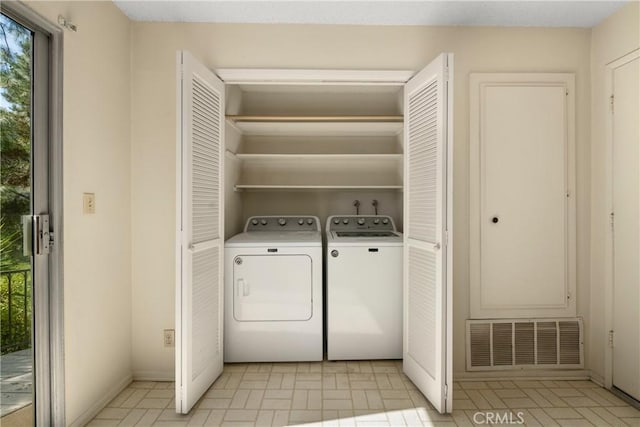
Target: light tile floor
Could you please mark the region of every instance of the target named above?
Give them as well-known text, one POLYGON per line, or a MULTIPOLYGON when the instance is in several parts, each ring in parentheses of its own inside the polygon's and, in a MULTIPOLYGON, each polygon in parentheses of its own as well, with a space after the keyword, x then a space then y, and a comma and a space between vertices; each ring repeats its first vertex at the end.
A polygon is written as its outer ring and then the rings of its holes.
POLYGON ((489 382, 461 381, 454 384, 454 412, 450 415, 439 415, 402 373, 401 361, 363 361, 351 362, 233 364, 225 366, 224 372, 188 415, 175 414, 174 384, 169 382, 134 382, 110 403, 89 425, 94 426, 131 425, 178 426, 227 425, 232 426, 276 426, 310 424, 333 426, 406 426, 437 425, 466 426, 488 424, 486 418, 499 416, 503 422, 509 419, 517 423, 520 415, 527 426, 640 426, 640 412, 601 387, 589 381, 497 381, 489 382))

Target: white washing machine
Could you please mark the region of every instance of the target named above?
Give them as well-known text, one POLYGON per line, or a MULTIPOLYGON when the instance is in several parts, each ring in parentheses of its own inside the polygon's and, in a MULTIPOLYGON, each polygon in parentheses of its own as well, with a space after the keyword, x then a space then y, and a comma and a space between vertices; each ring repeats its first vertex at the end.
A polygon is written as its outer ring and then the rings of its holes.
POLYGON ((326 224, 327 244, 326 267, 327 352, 328 360, 402 359, 403 287, 403 235, 397 232, 392 218, 387 216, 356 216, 340 215, 329 217, 326 224))
POLYGON ((225 297, 224 362, 318 361, 323 359, 322 254, 322 239, 318 217, 310 216, 264 216, 248 218, 244 232, 225 241, 225 297))

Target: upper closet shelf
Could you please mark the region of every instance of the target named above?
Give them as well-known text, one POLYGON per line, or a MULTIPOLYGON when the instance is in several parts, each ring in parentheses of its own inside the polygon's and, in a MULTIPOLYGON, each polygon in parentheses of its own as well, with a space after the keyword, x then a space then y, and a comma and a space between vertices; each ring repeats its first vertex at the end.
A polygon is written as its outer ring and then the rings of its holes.
POLYGON ((391 117, 395 119, 385 121, 363 120, 340 120, 336 121, 320 120, 291 120, 287 121, 279 120, 257 120, 253 121, 235 120, 231 117, 265 117, 263 116, 228 116, 228 122, 244 135, 251 136, 396 136, 402 133, 403 127, 402 116, 374 116, 378 117, 391 117))

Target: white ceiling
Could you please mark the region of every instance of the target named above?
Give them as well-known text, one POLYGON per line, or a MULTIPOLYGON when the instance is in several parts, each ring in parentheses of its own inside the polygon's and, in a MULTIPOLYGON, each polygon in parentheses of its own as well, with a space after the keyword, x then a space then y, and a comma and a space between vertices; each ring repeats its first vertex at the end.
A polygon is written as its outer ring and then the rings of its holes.
POLYGON ((472 26, 525 26, 548 27, 593 27, 629 1, 463 1, 452 0, 448 1, 340 0, 247 1, 241 0, 222 1, 218 0, 199 1, 187 0, 112 0, 131 20, 140 21, 238 23, 342 24, 369 25, 449 25, 472 26))

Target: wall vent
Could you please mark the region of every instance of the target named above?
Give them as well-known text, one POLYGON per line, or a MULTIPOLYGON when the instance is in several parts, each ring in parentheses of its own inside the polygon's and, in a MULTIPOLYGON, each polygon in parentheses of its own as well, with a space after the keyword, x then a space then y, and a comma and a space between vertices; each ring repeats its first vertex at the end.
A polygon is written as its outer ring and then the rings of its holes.
POLYGON ((565 318, 561 319, 504 319, 466 320, 466 362, 468 371, 528 369, 533 368, 551 369, 555 368, 576 369, 584 367, 583 344, 583 327, 581 318, 565 318))

